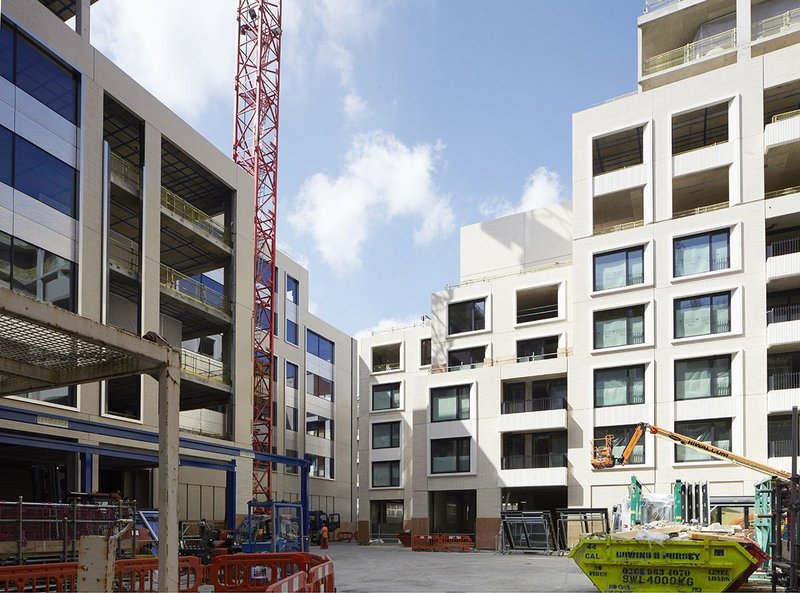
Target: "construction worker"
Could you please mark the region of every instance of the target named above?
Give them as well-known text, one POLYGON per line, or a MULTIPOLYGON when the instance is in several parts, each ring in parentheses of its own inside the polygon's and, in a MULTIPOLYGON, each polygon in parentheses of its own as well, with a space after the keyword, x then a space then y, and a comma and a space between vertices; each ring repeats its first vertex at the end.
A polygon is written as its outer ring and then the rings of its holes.
POLYGON ((320 533, 320 549, 328 549, 328 525, 327 521, 324 521, 320 533))

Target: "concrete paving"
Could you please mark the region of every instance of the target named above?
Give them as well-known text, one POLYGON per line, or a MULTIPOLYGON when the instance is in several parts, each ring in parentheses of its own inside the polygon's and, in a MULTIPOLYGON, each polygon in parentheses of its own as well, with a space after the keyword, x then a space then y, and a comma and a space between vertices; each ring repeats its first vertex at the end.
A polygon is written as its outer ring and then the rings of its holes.
POLYGON ((534 554, 523 555, 517 554, 502 555, 491 552, 415 552, 397 545, 361 546, 354 543, 332 543, 329 550, 322 551, 317 547, 312 547, 312 553, 329 555, 334 561, 337 591, 341 593, 400 592, 443 592, 447 593, 474 592, 515 592, 550 591, 597 592, 596 588, 571 560, 565 556, 534 554))

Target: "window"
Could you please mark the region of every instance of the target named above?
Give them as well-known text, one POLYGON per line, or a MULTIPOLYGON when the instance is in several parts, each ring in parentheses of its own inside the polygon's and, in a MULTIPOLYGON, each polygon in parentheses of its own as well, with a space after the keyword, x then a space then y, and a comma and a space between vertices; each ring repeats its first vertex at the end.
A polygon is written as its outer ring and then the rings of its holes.
POLYGON ((461 386, 444 387, 431 389, 431 422, 437 422, 459 420, 465 420, 470 418, 470 385, 459 385, 461 386))
POLYGON ((461 367, 473 368, 484 363, 486 349, 485 345, 480 347, 466 349, 452 350, 448 352, 448 367, 454 369, 461 367))
POLYGON ((436 439, 430 441, 431 451, 431 473, 435 474, 440 473, 449 473, 470 472, 470 437, 458 438, 436 439))
POLYGON ((72 167, 21 137, 17 136, 14 143, 14 187, 20 191, 48 205, 73 218, 77 217, 76 206, 76 171, 72 167))
POLYGON ((76 264, 15 237, 0 233, 0 267, 8 261, 8 270, 0 270, 0 284, 8 281, 13 290, 28 294, 38 299, 72 311, 75 305, 74 292, 75 294, 74 280, 76 273, 76 264))
POLYGON ((17 33, 16 38, 16 46, 14 82, 17 86, 72 123, 77 125, 78 97, 78 78, 76 73, 62 64, 21 34, 17 33))
MULTIPOLYGON (((621 457, 626 446, 629 442, 636 428, 636 425, 629 425, 625 426, 595 427, 594 436, 595 440, 602 439, 607 435, 613 435, 613 441, 612 453, 614 457, 619 458, 621 457)), ((628 460, 628 465, 639 464, 645 463, 645 440, 643 436, 634 448, 628 460)))
POLYGON ((455 334, 481 330, 485 329, 485 298, 475 300, 452 304, 448 306, 448 334, 455 334))
POLYGON ((375 411, 393 409, 398 409, 400 406, 400 383, 387 383, 389 384, 374 385, 372 388, 372 410, 375 411))
POLYGON ((730 332, 730 292, 712 295, 700 296, 681 299, 676 299, 674 303, 674 332, 675 338, 730 332))
POLYGON ((77 408, 77 392, 74 386, 62 387, 33 392, 18 394, 19 397, 23 397, 30 400, 49 403, 73 408, 77 408))
POLYGON ((722 397, 731 395, 731 355, 718 356, 675 361, 675 400, 685 400, 712 397, 722 397))
POLYGON ((0 30, 0 76, 11 82, 14 80, 14 32, 4 21, 0 30))
POLYGON ((333 401, 333 383, 331 380, 325 379, 311 372, 306 372, 306 393, 329 401, 333 401))
POLYGON ((768 457, 792 457, 792 427, 791 415, 777 415, 767 417, 768 429, 767 439, 768 449, 768 457))
POLYGON ((399 487, 400 483, 400 461, 382 461, 382 462, 372 462, 372 487, 399 487))
POLYGON ((279 363, 277 355, 273 355, 273 363, 271 369, 273 382, 277 383, 278 379, 279 369, 279 363))
POLYGON ((372 425, 372 449, 396 448, 400 446, 400 421, 393 422, 377 423, 372 425))
POLYGON ((311 463, 310 474, 313 477, 327 478, 334 479, 334 460, 331 458, 316 455, 308 454, 311 463))
POLYGON ((517 362, 525 362, 555 357, 558 351, 558 346, 559 336, 549 336, 546 337, 520 341, 517 342, 517 362))
POLYGON ((594 290, 598 291, 644 283, 643 255, 645 249, 641 246, 637 247, 601 254, 594 255, 594 290))
POLYGON ((644 365, 624 367, 596 370, 594 374, 595 388, 595 407, 602 407, 644 403, 644 365))
MULTIPOLYGON (((731 440, 731 418, 679 422, 675 422, 675 432, 712 445, 728 451, 732 451, 731 440)), ((688 462, 714 460, 718 458, 697 450, 680 445, 675 445, 675 462, 688 462)))
MULTIPOLYGON (((286 475, 287 474, 298 474, 298 466, 284 465, 286 475)), ((285 455, 292 458, 298 458, 298 451, 286 448, 285 455)))
POLYGON ((644 340, 644 305, 631 307, 595 312, 594 317, 595 332, 594 337, 594 345, 595 349, 637 344, 642 344, 644 340))
POLYGON ((13 144, 14 134, 9 130, 4 127, 0 126, 0 182, 11 187, 13 184, 13 144))
POLYGON ((431 340, 432 339, 429 338, 421 340, 420 345, 420 366, 426 366, 431 364, 431 340))
POLYGON ((567 435, 566 431, 545 432, 507 433, 502 434, 502 450, 501 469, 507 470, 541 468, 566 467, 567 435))
POLYGON ((296 389, 298 388, 298 365, 295 364, 288 361, 286 361, 285 366, 285 385, 287 388, 296 389))
POLYGON ((287 319, 286 326, 286 342, 291 344, 298 345, 298 325, 294 321, 287 319))
POLYGON ((140 375, 125 377, 106 381, 105 413, 125 418, 141 420, 141 408, 140 375))
POLYGON ((532 412, 560 409, 566 409, 567 399, 567 380, 565 377, 536 381, 530 383, 520 382, 514 382, 504 383, 501 407, 501 414, 532 412), (529 384, 531 389, 526 389, 529 384))
POLYGON ((334 343, 329 340, 310 330, 307 330, 307 352, 330 363, 334 363, 334 343))
POLYGON ((328 440, 333 440, 334 436, 334 423, 332 419, 306 412, 306 433, 309 435, 328 440))
POLYGON ((286 416, 286 430, 294 431, 298 430, 298 409, 287 405, 285 408, 286 416))
POLYGON ((729 255, 730 229, 675 239, 673 245, 674 276, 679 277, 730 268, 729 255))
POLYGON ((300 303, 299 294, 299 282, 292 277, 287 275, 286 300, 293 303, 298 304, 300 303))

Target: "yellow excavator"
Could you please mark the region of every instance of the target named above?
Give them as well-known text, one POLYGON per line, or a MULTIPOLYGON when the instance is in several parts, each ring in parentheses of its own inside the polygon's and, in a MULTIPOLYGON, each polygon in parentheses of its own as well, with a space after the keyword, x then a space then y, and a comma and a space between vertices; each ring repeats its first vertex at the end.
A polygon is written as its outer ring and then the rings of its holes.
POLYGON ((763 474, 787 481, 791 479, 791 474, 750 459, 737 455, 731 452, 693 438, 646 423, 639 423, 619 458, 613 455, 613 446, 614 436, 610 434, 593 441, 591 465, 594 469, 606 469, 621 465, 626 465, 641 437, 647 432, 670 440, 676 443, 701 451, 723 460, 752 469, 763 474))

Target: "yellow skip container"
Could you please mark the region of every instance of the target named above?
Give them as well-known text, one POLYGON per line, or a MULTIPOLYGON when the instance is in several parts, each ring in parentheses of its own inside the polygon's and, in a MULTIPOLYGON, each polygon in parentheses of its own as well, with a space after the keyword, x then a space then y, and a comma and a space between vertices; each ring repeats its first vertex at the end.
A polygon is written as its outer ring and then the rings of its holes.
POLYGON ((736 591, 763 562, 768 556, 754 543, 750 544, 733 541, 701 541, 670 539, 660 542, 641 540, 617 540, 607 537, 603 539, 583 539, 568 554, 601 592, 643 592, 647 591, 708 592, 736 591))

